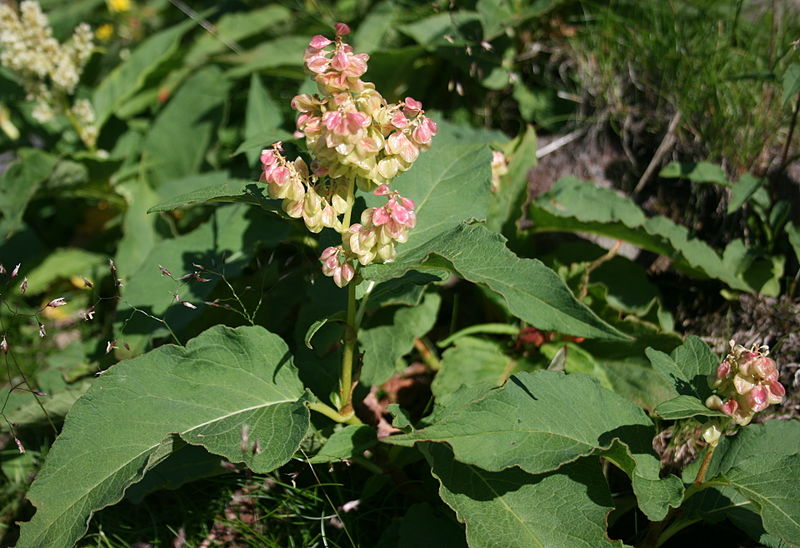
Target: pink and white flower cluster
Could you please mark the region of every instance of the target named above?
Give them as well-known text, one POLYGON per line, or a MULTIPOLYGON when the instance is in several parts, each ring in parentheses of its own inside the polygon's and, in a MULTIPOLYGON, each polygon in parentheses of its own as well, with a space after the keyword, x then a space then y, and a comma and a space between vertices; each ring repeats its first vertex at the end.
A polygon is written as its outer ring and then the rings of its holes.
POLYGON ((769 405, 782 403, 786 390, 778 380, 778 370, 775 362, 767 356, 769 348, 765 346, 748 349, 730 340, 731 350, 714 373, 709 376, 709 385, 717 392, 706 400, 706 406, 729 415, 736 423, 742 426, 747 425, 756 413, 766 409, 769 405))
POLYGON ((395 242, 402 243, 407 241, 409 230, 415 226, 416 216, 414 211, 415 205, 411 199, 402 197, 397 193, 390 191, 387 185, 383 184, 375 191, 375 195, 390 196, 385 206, 374 208, 369 208, 363 211, 360 224, 356 223, 350 226, 348 232, 343 235, 343 248, 350 254, 356 257, 360 264, 365 265, 375 262, 390 262, 396 257, 395 242))
POLYGON ((425 116, 420 102, 410 97, 391 106, 375 88, 374 84, 362 81, 360 77, 366 72, 369 56, 365 54, 354 54, 351 46, 343 42, 342 36, 350 32, 345 24, 338 24, 335 42, 320 35, 313 37, 305 53, 305 66, 313 74, 321 95, 298 95, 292 101, 292 107, 301 113, 297 119, 297 135, 305 137, 308 147, 315 154, 316 162, 313 170, 316 175, 327 175, 334 178, 355 176, 361 189, 368 191, 383 183, 387 183, 400 172, 409 169, 421 152, 427 150, 438 130, 437 124, 425 116))
POLYGON ((326 248, 321 255, 322 271, 340 287, 347 285, 356 275, 356 263, 363 265, 392 261, 396 256, 395 243, 405 242, 416 221, 414 202, 390 190, 387 185, 397 174, 410 168, 421 152, 427 150, 438 129, 436 123, 425 116, 420 102, 410 97, 394 105, 388 104, 372 83, 360 80, 367 68, 368 54, 356 54, 341 38, 350 32, 346 24, 338 23, 334 42, 320 35, 312 38, 305 54, 306 67, 313 74, 321 95, 297 95, 292 101, 292 107, 299 112, 296 136, 305 138, 314 160, 309 167, 303 159, 289 161, 283 156, 281 142, 261 152, 262 180, 266 182, 271 198, 283 200, 282 207, 289 216, 303 219, 309 230, 319 233, 325 226, 342 233, 342 245, 326 248), (359 223, 349 225, 338 217, 349 219, 353 204, 350 192, 353 181, 364 191, 387 197, 385 206, 365 209, 359 223))
POLYGON ((329 180, 323 183, 310 175, 306 162, 301 158, 289 162, 283 155, 281 142, 274 144, 272 149, 266 149, 261 152, 262 180, 268 184, 269 195, 275 199, 282 199, 282 208, 290 217, 303 219, 310 232, 319 233, 325 226, 341 232, 342 224, 338 217, 348 209, 346 198, 346 186, 344 181, 329 180))

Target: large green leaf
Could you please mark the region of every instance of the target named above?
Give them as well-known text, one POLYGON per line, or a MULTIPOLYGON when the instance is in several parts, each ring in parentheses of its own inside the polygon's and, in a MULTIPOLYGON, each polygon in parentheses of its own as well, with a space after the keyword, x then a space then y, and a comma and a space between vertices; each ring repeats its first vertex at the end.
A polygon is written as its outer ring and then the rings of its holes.
POLYGON ((308 411, 302 402, 303 390, 287 347, 280 338, 259 327, 228 328, 219 326, 211 329, 189 342, 186 347, 164 346, 146 355, 119 363, 106 372, 74 406, 42 469, 29 492, 29 497, 37 509, 33 519, 21 527, 20 547, 47 546, 51 547, 70 546, 85 532, 88 519, 94 511, 119 501, 127 487, 140 479, 145 471, 152 468, 185 442, 201 446, 234 462, 243 462, 256 472, 267 472, 288 461, 297 449, 309 425, 308 411))
POLYGON ((505 354, 501 345, 489 340, 466 336, 458 339, 454 346, 445 351, 442 357, 441 366, 431 386, 432 393, 437 399, 447 394, 454 392, 463 385, 476 386, 483 386, 486 390, 504 383, 512 373, 516 372, 517 361, 505 354))
POLYGON ((696 397, 685 395, 680 395, 662 403, 655 409, 655 413, 662 418, 668 420, 674 420, 697 416, 712 416, 725 417, 725 414, 708 408, 705 404, 696 397))
POLYGON ((283 216, 279 201, 270 199, 267 193, 265 185, 236 179, 230 179, 226 177, 223 182, 175 196, 166 201, 154 205, 147 210, 148 213, 167 211, 182 207, 188 207, 199 204, 217 202, 226 203, 246 203, 260 206, 262 209, 279 214, 283 216))
POLYGON ((750 174, 744 174, 739 179, 732 187, 730 200, 727 207, 726 213, 731 214, 739 209, 762 187, 765 180, 762 178, 757 178, 750 174))
POLYGON ((738 431, 735 436, 722 438, 707 473, 706 478, 712 478, 719 474, 725 474, 739 463, 764 455, 766 448, 770 455, 784 457, 800 455, 800 421, 794 420, 771 420, 761 424, 754 424, 738 431))
POLYGON ((182 177, 195 173, 203 162, 215 123, 210 113, 225 101, 231 83, 223 77, 220 69, 212 66, 195 73, 181 86, 152 124, 145 138, 143 148, 144 158, 151 167, 151 178, 156 187, 171 179, 182 177))
POLYGON ((412 350, 415 339, 427 333, 434 325, 441 300, 437 293, 428 293, 419 305, 408 307, 399 307, 393 310, 380 310, 374 320, 366 322, 358 334, 360 349, 363 354, 363 363, 360 375, 361 383, 367 385, 378 385, 384 383, 395 372, 397 360, 412 350))
POLYGON ((175 51, 183 34, 195 25, 194 20, 189 20, 152 36, 141 43, 122 64, 117 67, 99 84, 94 93, 92 101, 95 110, 98 127, 102 127, 103 123, 128 99, 134 95, 145 82, 148 76, 175 51))
POLYGON ((598 461, 591 459, 583 459, 563 467, 554 473, 533 475, 516 468, 497 472, 490 472, 455 460, 451 451, 445 445, 425 445, 424 451, 431 465, 433 474, 440 482, 439 493, 443 500, 456 511, 459 520, 466 524, 468 544, 473 548, 585 547, 622 546, 622 542, 609 540, 606 534, 606 517, 612 506, 611 497, 598 461))
MULTIPOLYGON (((417 219, 415 228, 410 232, 408 242, 398 246, 398 261, 410 255, 430 240, 466 220, 486 218, 490 191, 491 165, 491 154, 487 146, 481 144, 455 145, 448 143, 448 135, 437 135, 430 151, 423 153, 411 169, 397 177, 392 183, 392 189, 415 201, 417 219)), ((384 205, 386 199, 369 194, 365 197, 368 206, 384 205)))
POLYGON ((583 456, 604 453, 630 475, 642 509, 653 520, 663 519, 668 507, 679 503, 682 490, 680 481, 673 476, 659 481, 660 463, 650 445, 655 432, 651 421, 638 406, 608 390, 602 388, 594 378, 584 375, 567 375, 547 370, 513 376, 505 385, 471 401, 443 409, 433 424, 415 431, 385 439, 388 444, 409 445, 422 441, 445 443, 451 446, 458 461, 472 464, 489 471, 499 471, 516 466, 532 474, 550 472, 583 456))
POLYGON ((558 275, 537 260, 518 258, 505 245, 503 237, 479 225, 459 225, 408 252, 402 251, 394 263, 368 266, 361 271, 366 279, 383 281, 399 277, 411 270, 448 270, 471 282, 484 285, 504 298, 511 314, 539 328, 577 336, 605 338, 624 338, 619 332, 596 316, 593 312, 575 298, 558 275))
POLYGON ((655 409, 658 405, 674 396, 674 392, 670 384, 666 381, 648 364, 647 360, 631 357, 627 359, 614 359, 598 358, 599 363, 606 373, 616 393, 632 401, 641 407, 648 409, 655 409))
POLYGON ((769 534, 764 530, 761 518, 751 502, 732 487, 726 486, 716 486, 704 489, 689 498, 681 507, 682 514, 692 521, 699 518, 711 523, 717 523, 726 519, 745 532, 758 543, 769 548, 785 548, 789 546, 779 538, 769 534))
POLYGON ((175 490, 185 484, 199 479, 226 474, 232 471, 224 466, 225 460, 219 456, 211 453, 203 446, 186 444, 176 440, 173 444, 173 452, 154 467, 148 470, 141 480, 127 488, 125 492, 125 498, 139 505, 148 494, 162 490, 175 490))
POLYGON ((783 456, 766 454, 753 457, 739 462, 723 475, 715 479, 711 483, 731 486, 752 503, 758 510, 761 516, 764 528, 769 533, 779 537, 789 543, 796 544, 800 539, 800 482, 800 455, 783 456))
POLYGON ((646 352, 655 370, 671 383, 677 395, 690 396, 702 402, 711 394, 707 379, 709 374, 715 371, 720 361, 703 341, 695 336, 690 336, 669 355, 648 347, 646 352))
POLYGON ((783 273, 776 271, 765 275, 758 270, 764 267, 754 263, 752 251, 745 250, 741 241, 731 242, 722 255, 704 242, 693 237, 687 228, 676 224, 665 217, 658 216, 647 218, 639 207, 631 200, 608 189, 597 187, 589 182, 567 177, 558 181, 550 191, 542 195, 531 205, 530 212, 534 232, 564 231, 573 232, 590 232, 626 241, 641 248, 673 259, 675 268, 686 274, 702 278, 709 277, 717 279, 734 289, 745 291, 756 291, 775 296, 778 289, 775 280, 783 273))
MULTIPOLYGON (((778 469, 785 464, 792 470, 800 459, 800 422, 793 420, 784 421, 772 420, 762 424, 754 424, 742 429, 733 437, 722 437, 706 474, 706 478, 713 478, 705 488, 691 497, 682 508, 688 516, 699 515, 712 521, 717 521, 727 518, 762 544, 776 547, 782 545, 776 537, 785 525, 781 526, 780 508, 784 506, 781 493, 781 487, 786 497, 793 498, 800 487, 797 472, 792 475, 778 469), (779 486, 767 476, 763 478, 764 482, 751 476, 761 471, 773 472, 783 485, 779 486), (759 514, 765 510, 778 520, 778 525, 772 518, 766 535, 767 519, 764 515, 764 528, 759 514)), ((684 481, 690 481, 698 472, 700 458, 684 472, 684 481)), ((786 540, 797 545, 799 537, 789 538, 782 536, 786 540)))

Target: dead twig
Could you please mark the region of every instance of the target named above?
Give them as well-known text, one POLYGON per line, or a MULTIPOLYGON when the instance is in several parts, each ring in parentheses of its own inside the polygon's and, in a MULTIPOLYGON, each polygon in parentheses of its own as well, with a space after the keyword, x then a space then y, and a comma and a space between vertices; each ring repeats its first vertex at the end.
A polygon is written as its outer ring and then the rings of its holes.
POLYGON ((666 133, 662 141, 644 173, 641 177, 633 191, 634 195, 638 194, 644 187, 664 157, 671 149, 674 145, 677 139, 676 138, 677 129, 681 119, 681 114, 678 110, 672 118, 670 122, 666 133))

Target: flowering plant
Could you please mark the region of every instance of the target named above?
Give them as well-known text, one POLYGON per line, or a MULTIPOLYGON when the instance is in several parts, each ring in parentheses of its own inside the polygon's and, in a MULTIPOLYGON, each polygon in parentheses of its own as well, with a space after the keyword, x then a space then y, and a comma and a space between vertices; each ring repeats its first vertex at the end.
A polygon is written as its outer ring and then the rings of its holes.
MULTIPOLYGON (((165 29, 121 56, 115 47, 93 50, 83 25, 65 43, 52 40, 40 10, 23 1, 20 12, 3 11, 3 63, 16 74, 25 100, 12 113, 32 144, 44 134, 46 146, 21 147, 3 181, 28 202, 0 202, 9 242, 36 250, 27 222, 50 237, 75 212, 47 200, 56 193, 98 200, 69 239, 94 238, 93 251, 58 250, 52 259, 31 258, 0 274, 4 292, 22 302, 18 329, 4 326, 0 348, 11 378, 1 415, 14 460, 43 461, 27 494, 36 512, 20 528, 18 547, 70 546, 123 498, 138 502, 151 493, 215 475, 239 473, 236 498, 307 484, 320 491, 324 517, 315 522, 325 543, 371 545, 431 532, 422 542, 452 546, 659 546, 704 520, 728 519, 768 546, 800 539, 798 500, 791 495, 800 475, 798 422, 769 420, 771 409, 786 409, 788 368, 778 348, 732 346, 722 361, 699 337, 678 337, 658 292, 639 294, 645 273, 611 249, 574 260, 573 242, 546 255, 532 236, 541 228, 575 228, 561 215, 578 201, 585 231, 607 229, 593 214, 632 214, 607 230, 650 244, 666 223, 649 223, 592 185, 568 179, 529 208, 537 226, 521 222, 537 148, 532 126, 512 140, 497 131, 455 123, 452 110, 439 113, 446 85, 416 86, 409 75, 397 84, 395 61, 406 56, 423 70, 442 47, 472 59, 472 46, 460 43, 475 16, 466 12, 464 32, 430 36, 450 14, 402 31, 432 42, 405 50, 353 49, 347 24, 335 24, 332 36, 283 36, 258 44, 276 19, 288 23, 294 14, 279 4, 223 16, 216 26, 193 27, 200 14, 165 29), (95 128, 77 143, 72 132, 23 124, 42 84, 52 91, 54 112, 67 116, 84 99, 94 114, 73 128, 95 128), (20 342, 24 330, 42 344, 67 345, 39 379, 26 376, 20 342), (78 82, 67 87, 59 69, 26 46, 26 20, 46 45, 72 64, 78 82), (45 457, 28 433, 43 420, 66 415, 60 434, 45 457), (349 536, 357 517, 370 516, 372 530, 349 536), (386 495, 381 512, 363 511, 386 495), (93 345, 74 338, 93 329, 93 345)), ((106 2, 116 14, 126 2, 106 2)), ((480 55, 493 51, 488 36, 480 55)))
POLYGON ((346 286, 355 276, 357 263, 364 265, 392 261, 396 256, 395 243, 406 242, 409 230, 415 226, 414 202, 390 190, 388 185, 397 174, 409 169, 422 151, 427 150, 438 130, 437 123, 424 115, 421 102, 410 97, 390 106, 373 84, 359 79, 367 70, 368 54, 356 54, 342 38, 351 31, 345 23, 337 23, 335 42, 320 35, 313 37, 304 55, 306 68, 312 73, 322 95, 298 95, 292 101, 292 107, 299 112, 295 137, 304 137, 309 150, 314 156, 310 169, 302 157, 290 163, 283 157, 281 142, 262 152, 263 180, 268 183, 270 196, 282 200, 282 208, 290 217, 302 218, 310 232, 319 232, 325 226, 342 234, 342 245, 326 248, 320 257, 325 275, 331 276, 338 287, 346 286), (355 185, 364 190, 388 198, 385 206, 365 209, 361 214, 361 223, 351 223, 355 185))

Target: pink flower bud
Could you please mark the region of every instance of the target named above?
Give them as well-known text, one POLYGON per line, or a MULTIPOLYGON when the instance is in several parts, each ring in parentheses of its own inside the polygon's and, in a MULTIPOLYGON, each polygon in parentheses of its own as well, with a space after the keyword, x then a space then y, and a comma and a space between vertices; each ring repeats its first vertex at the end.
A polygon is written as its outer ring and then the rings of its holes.
POLYGON ((738 394, 743 395, 754 389, 755 383, 749 381, 741 376, 741 374, 736 374, 733 379, 733 382, 735 389, 738 394))
POLYGON ((338 36, 342 36, 350 34, 351 31, 348 25, 344 23, 339 22, 334 25, 334 29, 336 33, 338 36))
POLYGON ((414 201, 409 198, 398 196, 397 199, 401 202, 402 206, 409 210, 413 210, 415 209, 415 205, 414 201))
POLYGON ((418 101, 411 97, 406 97, 403 103, 405 112, 410 115, 416 114, 422 110, 422 102, 418 101))
POLYGON ((321 261, 325 262, 332 257, 336 257, 340 250, 336 247, 327 247, 322 253, 320 257, 321 261))
POLYGON ((758 355, 754 353, 750 352, 745 352, 741 357, 739 361, 739 373, 746 376, 754 374, 753 373, 750 368, 755 365, 758 357, 758 355))
POLYGON ((412 131, 412 136, 415 141, 420 144, 430 144, 433 136, 439 130, 435 123, 427 123, 431 119, 426 118, 412 131))
POLYGON ((330 64, 333 69, 339 71, 344 71, 347 67, 348 69, 349 61, 347 54, 342 51, 337 51, 332 58, 330 64))
POLYGON ((785 387, 779 382, 775 381, 769 384, 769 388, 770 392, 776 396, 780 396, 781 398, 786 394, 785 387))
POLYGON ((391 194, 391 192, 387 184, 381 184, 374 192, 375 195, 380 196, 386 196, 391 194))
POLYGON ((10 276, 11 279, 15 278, 18 274, 21 264, 22 263, 18 263, 14 268, 11 273, 10 276))
MULTIPOLYGON (((419 150, 403 133, 396 131, 389 136, 386 142, 385 148, 388 153, 399 155, 405 161, 411 163, 419 156, 419 150)), ((419 127, 413 131, 416 132, 419 127)))
POLYGON ((731 399, 725 402, 724 402, 720 410, 727 415, 732 416, 738 410, 739 406, 738 401, 731 399))
POLYGON ((9 350, 9 346, 8 344, 5 336, 4 335, 1 342, 0 340, 0 349, 4 354, 8 354, 9 350))
POLYGON ((727 378, 731 371, 731 367, 728 361, 726 360, 719 365, 717 369, 717 378, 721 380, 727 378))
POLYGON ((756 412, 763 410, 768 406, 768 389, 762 385, 757 385, 745 395, 747 403, 752 410, 756 412))
POLYGON ((777 370, 775 362, 771 359, 764 356, 757 358, 754 362, 751 369, 751 374, 762 379, 777 380, 777 370))
POLYGON ((768 389, 768 402, 770 405, 774 404, 778 404, 782 403, 785 393, 785 389, 780 382, 776 381, 767 385, 768 389))
POLYGON ((385 208, 381 207, 379 208, 375 208, 372 214, 371 221, 376 226, 380 226, 389 222, 390 220, 390 215, 385 208))
POLYGON ((408 126, 409 122, 405 115, 401 112, 397 111, 393 116, 391 122, 395 128, 402 129, 408 126))
POLYGON ((348 284, 353 278, 355 273, 354 267, 349 263, 344 263, 333 275, 334 282, 337 286, 341 288, 348 284))
POLYGON ((261 151, 260 160, 263 167, 271 166, 275 164, 277 160, 274 149, 265 149, 261 151))
POLYGON ((721 410, 723 406, 723 403, 720 397, 716 395, 712 395, 707 398, 705 402, 706 407, 713 410, 721 410))
POLYGON ((315 35, 311 40, 309 44, 311 48, 318 49, 322 49, 326 47, 332 43, 332 41, 321 35, 315 35))
POLYGON ((705 428, 702 434, 703 438, 709 445, 716 446, 721 436, 721 430, 715 423, 705 428))
POLYGON ((327 70, 330 63, 329 59, 323 56, 312 56, 305 59, 306 66, 310 71, 318 74, 322 74, 327 70))

